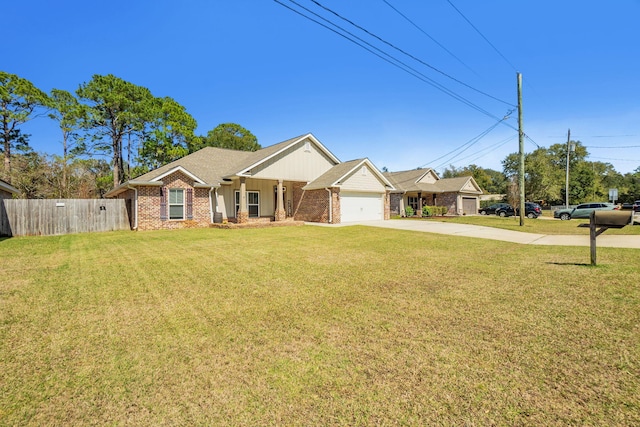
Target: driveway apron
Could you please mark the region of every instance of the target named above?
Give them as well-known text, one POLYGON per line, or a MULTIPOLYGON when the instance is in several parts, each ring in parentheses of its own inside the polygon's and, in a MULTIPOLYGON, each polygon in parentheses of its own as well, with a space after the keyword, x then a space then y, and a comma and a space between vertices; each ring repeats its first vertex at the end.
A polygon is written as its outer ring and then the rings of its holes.
MULTIPOLYGON (((590 246, 590 235, 547 235, 521 232, 481 226, 422 220, 375 220, 332 225, 313 223, 306 223, 310 225, 322 225, 332 227, 340 227, 357 225, 422 232, 460 236, 495 240, 523 244, 571 246, 590 246)), ((597 247, 635 248, 640 250, 640 235, 609 235, 605 233, 597 237, 597 247)))

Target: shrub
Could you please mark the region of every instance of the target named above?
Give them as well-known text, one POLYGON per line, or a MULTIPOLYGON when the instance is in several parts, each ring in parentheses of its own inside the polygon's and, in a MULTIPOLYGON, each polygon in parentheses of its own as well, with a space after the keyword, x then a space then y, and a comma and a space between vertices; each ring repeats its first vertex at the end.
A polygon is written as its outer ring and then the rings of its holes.
POLYGON ((448 208, 445 206, 423 206, 423 216, 441 216, 445 215, 448 211, 448 208))
POLYGON ((407 206, 405 209, 405 213, 407 217, 410 217, 414 215, 414 210, 411 206, 407 206))

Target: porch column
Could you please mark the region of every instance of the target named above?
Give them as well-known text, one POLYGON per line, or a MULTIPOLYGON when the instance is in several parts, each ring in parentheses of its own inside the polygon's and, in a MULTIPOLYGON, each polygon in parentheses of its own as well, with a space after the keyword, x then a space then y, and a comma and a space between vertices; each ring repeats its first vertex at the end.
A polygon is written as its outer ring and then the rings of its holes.
POLYGON ((284 221, 286 218, 286 213, 284 207, 284 203, 283 180, 279 178, 277 186, 277 205, 275 213, 275 221, 284 221))
POLYGON ((237 223, 244 223, 248 222, 249 212, 248 214, 247 206, 246 183, 246 178, 241 176, 240 181, 240 201, 239 210, 237 214, 237 223))
POLYGON ((423 203, 422 194, 420 191, 418 194, 418 210, 416 213, 416 214, 418 217, 422 217, 422 211, 423 203))

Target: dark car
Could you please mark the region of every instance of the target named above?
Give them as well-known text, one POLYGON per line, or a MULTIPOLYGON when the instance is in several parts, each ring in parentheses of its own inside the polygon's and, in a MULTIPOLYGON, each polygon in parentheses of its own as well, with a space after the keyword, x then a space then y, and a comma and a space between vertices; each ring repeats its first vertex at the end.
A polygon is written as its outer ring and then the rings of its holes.
MULTIPOLYGON (((542 214, 542 210, 539 204, 531 202, 525 202, 525 214, 528 218, 533 219, 538 218, 542 214)), ((502 217, 506 217, 515 215, 519 215, 519 208, 514 209, 511 205, 507 207, 496 210, 496 215, 502 217)))
POLYGON ((636 200, 633 204, 633 208, 634 212, 640 212, 640 200, 636 200))
POLYGON ((490 205, 490 206, 479 209, 478 213, 481 215, 490 215, 495 214, 497 209, 508 207, 511 206, 507 203, 497 203, 490 205))

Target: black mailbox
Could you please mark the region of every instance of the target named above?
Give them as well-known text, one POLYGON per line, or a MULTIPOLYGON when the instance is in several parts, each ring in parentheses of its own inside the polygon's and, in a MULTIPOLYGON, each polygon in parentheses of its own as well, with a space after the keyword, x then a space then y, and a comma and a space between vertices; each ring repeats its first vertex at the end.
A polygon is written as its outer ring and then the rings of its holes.
POLYGON ((631 223, 633 216, 633 211, 620 211, 612 210, 610 211, 595 211, 592 213, 593 217, 592 220, 596 227, 618 228, 622 228, 631 223))

